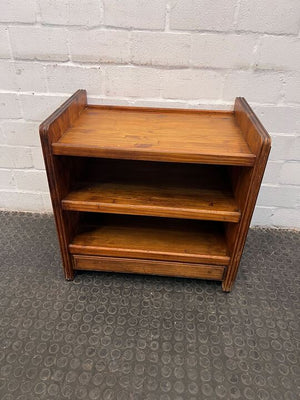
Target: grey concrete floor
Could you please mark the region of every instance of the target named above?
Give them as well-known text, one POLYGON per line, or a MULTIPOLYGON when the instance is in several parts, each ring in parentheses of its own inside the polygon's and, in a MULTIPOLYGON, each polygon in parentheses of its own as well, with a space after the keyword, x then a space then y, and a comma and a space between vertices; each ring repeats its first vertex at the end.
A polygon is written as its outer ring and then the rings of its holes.
POLYGON ((219 283, 196 280, 102 273, 78 273, 73 282, 66 282, 63 277, 55 229, 52 216, 21 213, 0 213, 0 238, 1 254, 0 279, 0 400, 68 399, 135 400, 257 399, 261 400, 276 399, 290 400, 299 398, 300 387, 299 342, 299 297, 300 233, 282 230, 255 229, 250 231, 236 284, 230 294, 223 293, 219 283))

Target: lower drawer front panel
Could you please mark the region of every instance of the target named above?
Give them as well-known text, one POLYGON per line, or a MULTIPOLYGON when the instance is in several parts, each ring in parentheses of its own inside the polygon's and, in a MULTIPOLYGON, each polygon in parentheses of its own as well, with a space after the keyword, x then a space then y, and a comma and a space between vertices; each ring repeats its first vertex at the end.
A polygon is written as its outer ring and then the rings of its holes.
POLYGON ((74 269, 77 270, 89 270, 113 272, 128 273, 157 275, 204 279, 217 280, 223 280, 225 270, 224 266, 174 262, 158 261, 139 259, 93 256, 73 255, 74 269))

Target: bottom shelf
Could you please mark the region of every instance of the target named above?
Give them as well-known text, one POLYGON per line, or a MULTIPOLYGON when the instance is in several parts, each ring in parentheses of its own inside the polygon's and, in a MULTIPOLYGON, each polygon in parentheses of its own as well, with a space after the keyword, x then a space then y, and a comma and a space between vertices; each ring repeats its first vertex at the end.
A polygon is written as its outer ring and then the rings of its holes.
POLYGON ((189 263, 200 263, 225 266, 229 264, 230 258, 225 239, 223 224, 219 222, 208 222, 188 220, 181 220, 152 217, 142 217, 118 215, 108 215, 87 213, 84 221, 80 223, 79 233, 74 238, 69 247, 70 253, 78 255, 89 255, 111 257, 121 257, 137 259, 156 260, 189 263))

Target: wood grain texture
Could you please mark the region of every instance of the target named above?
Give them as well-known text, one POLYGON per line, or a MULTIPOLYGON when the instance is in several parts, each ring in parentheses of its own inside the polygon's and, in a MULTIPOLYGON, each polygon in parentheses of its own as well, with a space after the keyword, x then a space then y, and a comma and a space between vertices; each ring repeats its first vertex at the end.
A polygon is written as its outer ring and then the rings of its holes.
POLYGON ((68 251, 68 245, 72 238, 76 229, 78 216, 75 212, 71 215, 61 208, 61 199, 64 198, 69 190, 71 181, 69 164, 66 159, 54 157, 52 151, 52 143, 57 141, 61 136, 75 121, 86 106, 86 91, 80 89, 40 125, 40 136, 43 153, 54 214, 65 274, 66 279, 73 279, 73 270, 72 259, 68 251))
POLYGON ((224 291, 230 292, 235 280, 252 216, 259 191, 264 172, 271 147, 271 138, 249 105, 244 98, 237 98, 235 104, 235 116, 238 123, 251 150, 256 156, 255 165, 251 168, 239 169, 234 167, 232 170, 232 179, 234 187, 235 197, 242 212, 241 218, 239 224, 228 224, 226 233, 228 246, 232 255, 222 287, 224 291))
POLYGON ((174 276, 188 278, 193 278, 215 280, 222 280, 223 278, 226 267, 222 266, 216 266, 201 264, 184 263, 138 259, 125 258, 107 257, 91 256, 73 255, 75 270, 88 270, 125 273, 146 274, 166 276, 174 276))
POLYGON ((176 261, 222 265, 228 265, 230 258, 227 250, 223 228, 221 223, 146 217, 131 217, 118 215, 101 215, 99 219, 87 215, 93 221, 88 221, 87 225, 82 227, 82 233, 77 234, 69 246, 70 252, 74 254, 96 255, 105 256, 138 258, 158 260, 176 261))
POLYGON ((56 142, 52 144, 54 154, 97 157, 163 161, 239 165, 253 165, 256 157, 250 150, 234 117, 232 112, 184 111, 157 109, 93 106, 88 106, 74 125, 56 142))
POLYGON ((221 166, 208 166, 187 164, 165 163, 158 163, 122 161, 110 162, 92 160, 93 162, 84 165, 86 173, 81 177, 87 181, 81 184, 76 184, 74 189, 62 200, 62 209, 69 210, 124 214, 169 217, 238 222, 240 217, 240 212, 233 195, 226 169, 221 166))

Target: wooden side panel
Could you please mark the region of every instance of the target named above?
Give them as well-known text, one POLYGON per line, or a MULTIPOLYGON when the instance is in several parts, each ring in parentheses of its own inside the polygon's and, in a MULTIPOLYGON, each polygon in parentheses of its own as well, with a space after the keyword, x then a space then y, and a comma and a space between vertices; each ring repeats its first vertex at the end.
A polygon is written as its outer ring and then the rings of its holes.
POLYGON ((244 98, 237 98, 235 104, 235 118, 242 131, 250 149, 256 155, 255 166, 242 168, 232 167, 232 180, 236 200, 242 213, 239 224, 228 224, 226 233, 228 246, 231 252, 231 260, 227 270, 223 285, 223 291, 230 291, 236 276, 251 220, 263 176, 268 157, 271 147, 271 138, 258 119, 244 98))
POLYGON ((77 270, 90 270, 112 272, 144 274, 193 278, 216 280, 222 280, 224 275, 225 267, 223 266, 216 266, 201 264, 184 263, 174 262, 157 261, 141 259, 121 258, 107 257, 74 255, 74 268, 77 270))
POLYGON ((49 117, 40 125, 40 136, 48 180, 52 203, 56 224, 66 279, 73 279, 73 271, 72 260, 68 251, 68 244, 71 240, 76 228, 77 217, 77 213, 72 213, 72 217, 67 211, 63 211, 61 207, 61 199, 64 198, 69 190, 72 170, 70 166, 73 160, 54 156, 52 152, 52 143, 57 141, 62 135, 74 122, 79 116, 82 111, 86 106, 87 102, 86 91, 79 90, 71 97, 49 117))

